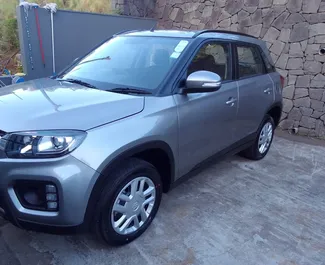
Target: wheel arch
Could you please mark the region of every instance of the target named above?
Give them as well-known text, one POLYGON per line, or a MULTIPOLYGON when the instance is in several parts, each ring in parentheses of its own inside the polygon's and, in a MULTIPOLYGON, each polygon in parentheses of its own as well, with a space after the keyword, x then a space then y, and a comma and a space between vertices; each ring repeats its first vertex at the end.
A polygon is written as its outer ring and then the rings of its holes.
MULTIPOLYGON (((120 166, 124 160, 132 157, 136 157, 144 160, 150 163, 153 162, 148 159, 148 152, 158 152, 154 154, 164 154, 164 159, 168 160, 169 167, 169 171, 161 171, 165 169, 164 165, 158 169, 156 164, 155 166, 160 174, 162 179, 163 185, 163 191, 166 192, 170 189, 171 185, 175 178, 175 161, 172 149, 170 147, 166 142, 162 141, 152 141, 146 143, 135 146, 123 152, 111 161, 104 167, 95 183, 90 195, 87 206, 84 221, 85 225, 89 225, 92 221, 93 215, 94 217, 95 206, 100 198, 101 192, 109 176, 109 172, 120 166), (166 173, 162 176, 161 172, 166 173)), ((158 159, 159 158, 163 157, 158 155, 158 159)))
POLYGON ((279 125, 281 117, 282 111, 282 104, 280 103, 274 103, 268 110, 266 114, 270 115, 273 119, 275 124, 275 128, 276 127, 279 125))

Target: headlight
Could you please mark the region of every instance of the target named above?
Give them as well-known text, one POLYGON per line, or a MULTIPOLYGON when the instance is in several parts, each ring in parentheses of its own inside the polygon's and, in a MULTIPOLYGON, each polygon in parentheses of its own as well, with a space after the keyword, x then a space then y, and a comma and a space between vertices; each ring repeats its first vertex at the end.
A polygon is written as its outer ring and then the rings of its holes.
POLYGON ((77 148, 82 142, 86 136, 86 132, 81 131, 67 130, 62 130, 58 131, 54 130, 55 131, 44 131, 22 132, 7 134, 0 138, 0 149, 4 151, 9 158, 50 158, 62 156, 71 152, 77 148))

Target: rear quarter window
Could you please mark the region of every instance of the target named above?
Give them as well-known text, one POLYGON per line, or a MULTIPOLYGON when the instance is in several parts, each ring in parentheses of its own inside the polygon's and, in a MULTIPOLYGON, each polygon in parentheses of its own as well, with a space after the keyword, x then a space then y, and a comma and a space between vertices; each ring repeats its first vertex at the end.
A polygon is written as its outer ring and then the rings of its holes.
POLYGON ((273 62, 271 61, 264 51, 260 48, 259 49, 264 62, 267 73, 271 73, 276 71, 276 69, 273 62))

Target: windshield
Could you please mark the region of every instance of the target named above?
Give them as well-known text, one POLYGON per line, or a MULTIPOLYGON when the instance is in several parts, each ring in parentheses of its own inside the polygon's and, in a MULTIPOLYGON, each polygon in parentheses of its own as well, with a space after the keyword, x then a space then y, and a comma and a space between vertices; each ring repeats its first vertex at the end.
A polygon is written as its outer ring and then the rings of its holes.
POLYGON ((61 79, 75 79, 84 81, 100 89, 109 90, 115 88, 128 87, 146 90, 151 92, 156 89, 163 80, 190 41, 177 38, 151 37, 139 37, 119 36, 108 41, 83 58, 83 59, 59 76, 61 79))

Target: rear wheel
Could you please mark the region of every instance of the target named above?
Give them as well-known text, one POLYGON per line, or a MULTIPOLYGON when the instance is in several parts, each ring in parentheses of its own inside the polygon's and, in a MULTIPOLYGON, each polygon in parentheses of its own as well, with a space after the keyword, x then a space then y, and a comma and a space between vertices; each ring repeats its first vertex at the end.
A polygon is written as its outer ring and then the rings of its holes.
POLYGON ((258 132, 257 137, 253 145, 247 149, 240 153, 240 155, 249 159, 254 160, 259 160, 264 158, 268 152, 272 143, 274 134, 275 125, 274 121, 272 117, 268 115, 266 115, 262 123, 258 132))
POLYGON ((156 169, 150 164, 142 160, 132 158, 123 163, 122 167, 116 170, 109 178, 113 181, 108 183, 104 189, 96 210, 96 229, 97 235, 107 243, 111 245, 122 245, 131 242, 142 234, 150 225, 158 210, 160 203, 162 194, 161 179, 156 169))

